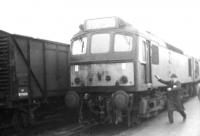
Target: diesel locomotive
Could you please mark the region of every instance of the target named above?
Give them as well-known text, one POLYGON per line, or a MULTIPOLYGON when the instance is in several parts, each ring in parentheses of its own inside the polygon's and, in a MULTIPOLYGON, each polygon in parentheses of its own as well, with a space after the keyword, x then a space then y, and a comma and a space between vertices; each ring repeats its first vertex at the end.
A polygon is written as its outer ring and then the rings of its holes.
POLYGON ((69 49, 69 45, 61 43, 40 39, 20 35, 12 34, 8 33, 4 31, 0 31, 0 128, 5 128, 13 126, 18 130, 34 122, 43 115, 47 115, 53 111, 57 108, 61 108, 61 104, 65 108, 64 97, 68 88, 68 75, 69 49))
POLYGON ((200 61, 191 56, 186 55, 183 51, 166 42, 149 32, 143 32, 135 28, 118 17, 108 17, 104 18, 90 19, 85 21, 83 25, 80 25, 80 31, 74 35, 71 41, 70 62, 70 88, 66 95, 65 99, 67 106, 73 109, 77 109, 79 121, 94 119, 100 122, 107 122, 117 124, 121 122, 127 122, 128 127, 142 118, 146 118, 157 115, 159 111, 165 108, 166 102, 166 86, 158 82, 154 76, 154 75, 158 75, 162 78, 167 80, 173 72, 176 74, 181 82, 183 90, 182 93, 183 98, 195 95, 197 90, 199 90, 196 81, 200 79, 199 68, 200 61))

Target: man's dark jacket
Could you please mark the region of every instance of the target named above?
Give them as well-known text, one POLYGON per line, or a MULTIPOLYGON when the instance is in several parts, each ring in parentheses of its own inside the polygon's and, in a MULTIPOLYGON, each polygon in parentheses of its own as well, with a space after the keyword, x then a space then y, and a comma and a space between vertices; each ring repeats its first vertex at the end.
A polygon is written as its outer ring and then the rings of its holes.
POLYGON ((159 79, 160 82, 167 85, 167 86, 171 88, 171 91, 167 91, 167 102, 168 110, 184 110, 184 108, 181 98, 181 92, 182 90, 180 81, 177 81, 175 82, 171 80, 169 81, 165 81, 161 79, 159 79))

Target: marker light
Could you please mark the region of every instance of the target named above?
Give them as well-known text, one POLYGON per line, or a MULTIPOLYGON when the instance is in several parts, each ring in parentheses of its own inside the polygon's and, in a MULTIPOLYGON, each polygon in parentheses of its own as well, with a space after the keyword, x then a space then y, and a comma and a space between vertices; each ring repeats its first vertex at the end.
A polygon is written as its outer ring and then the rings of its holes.
POLYGON ((126 65, 127 67, 126 63, 122 63, 121 67, 122 65, 122 70, 126 70, 126 65))
POLYGON ((74 69, 76 73, 77 72, 79 71, 79 65, 75 65, 74 69))
POLYGON ((118 27, 118 19, 115 17, 108 17, 104 18, 90 19, 85 21, 85 30, 101 29, 106 28, 114 28, 118 27))

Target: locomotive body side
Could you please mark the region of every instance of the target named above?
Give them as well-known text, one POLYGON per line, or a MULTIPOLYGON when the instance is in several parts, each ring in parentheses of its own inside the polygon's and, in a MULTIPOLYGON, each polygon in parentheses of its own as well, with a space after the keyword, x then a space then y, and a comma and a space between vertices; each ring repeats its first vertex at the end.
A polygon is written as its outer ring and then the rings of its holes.
MULTIPOLYGON (((139 80, 138 87, 138 91, 145 91, 149 88, 155 88, 162 87, 166 86, 157 81, 154 75, 159 75, 164 79, 169 79, 169 78, 172 73, 176 73, 179 78, 180 81, 184 84, 193 83, 194 81, 193 76, 194 78, 193 70, 194 72, 194 67, 192 66, 192 62, 190 65, 190 57, 183 54, 178 53, 167 48, 165 44, 165 43, 158 41, 160 40, 155 41, 151 40, 147 37, 140 37, 138 46, 139 48, 139 54, 138 58, 139 64, 139 71, 138 82, 139 80), (150 41, 151 50, 150 48, 151 55, 149 57, 142 49, 143 43, 145 42, 146 44, 146 40, 150 41), (146 56, 148 57, 146 59, 150 58, 151 59, 151 63, 149 67, 147 68, 151 68, 151 74, 150 72, 151 77, 148 77, 148 75, 144 73, 146 73, 146 64, 147 62, 141 57, 146 56), (150 82, 147 82, 147 78, 150 78, 150 82)), ((198 76, 200 75, 195 75, 198 76)))

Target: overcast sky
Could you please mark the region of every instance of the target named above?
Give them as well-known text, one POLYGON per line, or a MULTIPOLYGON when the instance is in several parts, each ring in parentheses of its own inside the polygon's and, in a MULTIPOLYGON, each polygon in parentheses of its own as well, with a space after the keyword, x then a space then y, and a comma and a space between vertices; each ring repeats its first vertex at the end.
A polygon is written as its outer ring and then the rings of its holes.
POLYGON ((200 58, 200 33, 200 1, 196 0, 125 0, 71 0, 73 1, 67 0, 0 0, 0 29, 12 33, 30 36, 37 38, 41 38, 60 42, 69 43, 71 38, 79 29, 79 24, 83 23, 85 19, 112 16, 117 16, 121 18, 135 26, 151 32, 168 42, 184 50, 188 54, 194 55, 200 58))

